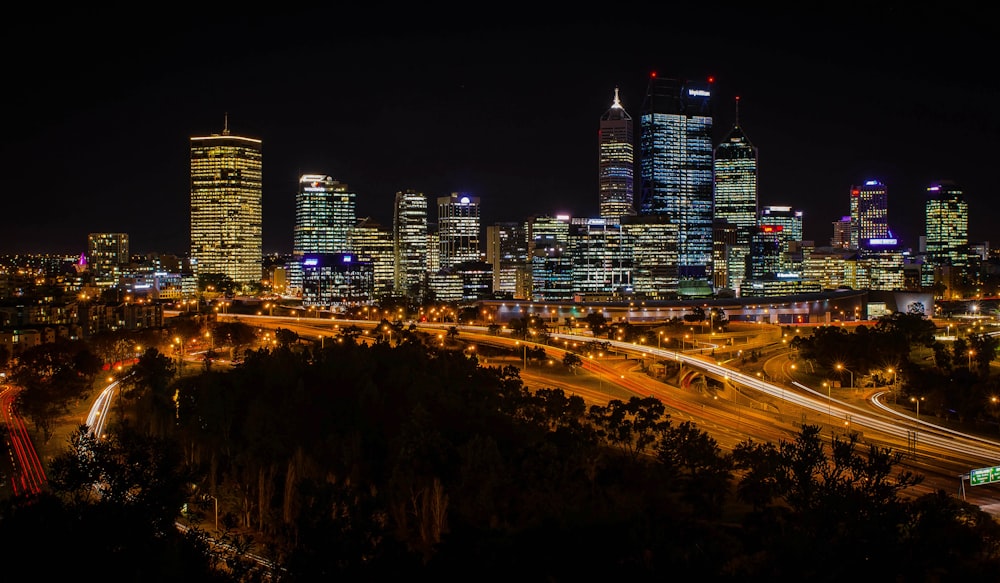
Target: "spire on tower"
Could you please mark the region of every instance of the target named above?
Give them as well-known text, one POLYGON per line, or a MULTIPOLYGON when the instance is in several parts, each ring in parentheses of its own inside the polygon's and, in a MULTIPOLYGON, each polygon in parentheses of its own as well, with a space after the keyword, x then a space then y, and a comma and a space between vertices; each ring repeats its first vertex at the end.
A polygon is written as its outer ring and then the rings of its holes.
POLYGON ((735 123, 734 125, 738 127, 739 125, 739 103, 740 97, 736 95, 735 100, 735 107, 736 111, 735 118, 735 123))
POLYGON ((612 106, 614 108, 620 108, 622 107, 620 102, 619 93, 619 88, 617 87, 616 86, 615 91, 614 98, 612 106))
POLYGON ((223 135, 229 135, 230 133, 228 126, 228 113, 227 111, 224 115, 224 126, 223 135))

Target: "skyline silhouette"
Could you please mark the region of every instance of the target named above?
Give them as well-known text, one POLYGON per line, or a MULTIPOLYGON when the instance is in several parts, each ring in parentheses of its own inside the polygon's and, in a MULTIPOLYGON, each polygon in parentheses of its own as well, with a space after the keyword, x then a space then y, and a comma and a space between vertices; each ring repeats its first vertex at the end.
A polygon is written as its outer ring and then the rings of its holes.
POLYGON ((178 12, 113 21, 99 9, 28 18, 3 44, 10 61, 9 128, 0 142, 0 186, 8 219, 0 235, 0 253, 79 253, 89 232, 128 232, 134 252, 186 253, 189 246, 189 137, 221 132, 227 115, 231 132, 263 140, 263 248, 265 253, 291 251, 294 199, 300 174, 327 173, 357 191, 357 213, 390 228, 393 197, 397 191, 413 187, 433 198, 465 191, 481 198, 483 226, 545 213, 597 217, 597 128, 617 88, 637 127, 648 74, 685 79, 715 78, 714 131, 718 141, 732 128, 739 96, 739 121, 759 152, 759 205, 789 205, 804 211, 804 238, 825 246, 832 234, 832 223, 848 213, 850 186, 878 178, 888 186, 889 226, 905 247, 916 249, 923 230, 924 191, 933 181, 952 180, 964 188, 970 209, 970 243, 991 239, 991 148, 999 129, 997 79, 980 73, 976 55, 987 47, 987 27, 973 10, 937 14, 926 8, 892 5, 795 12, 777 9, 717 11, 702 16, 693 8, 678 9, 675 25, 623 11, 620 27, 598 18, 524 23, 508 17, 454 23, 430 22, 432 14, 395 14, 382 19, 326 8, 252 15, 178 12), (54 57, 35 47, 41 38, 59 45, 54 57))

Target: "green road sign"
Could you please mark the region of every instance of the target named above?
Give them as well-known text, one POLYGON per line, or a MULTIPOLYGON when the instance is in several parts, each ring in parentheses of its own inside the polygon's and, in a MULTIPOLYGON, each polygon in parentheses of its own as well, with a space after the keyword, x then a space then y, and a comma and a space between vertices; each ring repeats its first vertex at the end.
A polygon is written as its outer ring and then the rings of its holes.
POLYGON ((970 484, 972 486, 983 485, 998 482, 1000 482, 1000 466, 989 467, 971 470, 969 474, 970 484))

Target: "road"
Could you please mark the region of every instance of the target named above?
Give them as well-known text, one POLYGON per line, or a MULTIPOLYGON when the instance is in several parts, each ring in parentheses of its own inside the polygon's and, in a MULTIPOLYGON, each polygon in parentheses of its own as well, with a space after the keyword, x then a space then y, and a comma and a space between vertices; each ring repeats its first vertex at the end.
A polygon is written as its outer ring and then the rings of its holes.
POLYGON ((47 481, 43 465, 37 453, 22 417, 18 414, 14 405, 19 388, 11 385, 0 385, 0 408, 2 408, 2 419, 7 430, 6 434, 9 454, 8 469, 12 495, 28 495, 40 493, 47 481))
MULTIPOLYGON (((905 456, 901 465, 926 477, 923 485, 913 489, 917 494, 941 489, 961 495, 968 501, 1000 514, 1000 484, 969 487, 968 471, 1000 464, 1000 441, 960 432, 906 414, 885 405, 885 393, 859 394, 850 400, 833 397, 832 392, 796 382, 782 369, 763 378, 743 371, 729 362, 719 362, 703 353, 712 347, 702 339, 698 349, 675 351, 604 339, 617 356, 584 360, 581 378, 546 373, 529 363, 521 375, 527 386, 548 386, 583 396, 590 403, 605 403, 612 398, 626 400, 632 396, 654 396, 660 399, 675 422, 689 420, 711 435, 725 451, 746 439, 774 443, 795 438, 803 424, 818 425, 830 438, 857 434, 863 451, 869 446, 889 447, 905 456), (704 391, 678 388, 642 372, 642 358, 674 360, 724 380, 723 391, 704 391)), ((379 322, 358 320, 352 321, 241 315, 237 317, 256 325, 282 327, 294 330, 304 337, 335 336, 341 327, 354 324, 362 328, 374 328, 379 322)), ((505 335, 490 335, 484 326, 457 325, 452 323, 418 323, 420 330, 443 332, 455 325, 463 341, 516 347, 520 341, 505 335)), ((527 346, 540 346, 560 366, 564 348, 573 342, 588 343, 595 340, 592 336, 556 333, 549 344, 527 342, 527 346)), ((521 358, 511 361, 523 367, 521 358)))

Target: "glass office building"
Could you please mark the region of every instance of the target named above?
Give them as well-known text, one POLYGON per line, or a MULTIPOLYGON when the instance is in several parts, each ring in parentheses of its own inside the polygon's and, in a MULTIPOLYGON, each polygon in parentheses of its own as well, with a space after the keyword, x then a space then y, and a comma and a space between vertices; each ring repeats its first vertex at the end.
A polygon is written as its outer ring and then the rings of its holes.
POLYGON ((236 284, 245 285, 259 283, 262 278, 262 142, 258 139, 233 135, 228 130, 228 120, 222 134, 190 137, 190 237, 192 264, 197 265, 199 276, 208 274, 227 276, 236 284))

